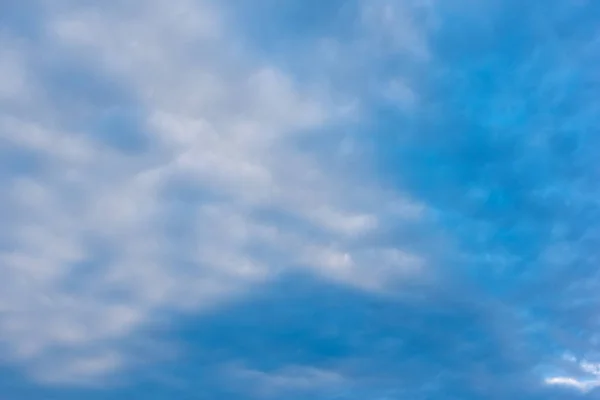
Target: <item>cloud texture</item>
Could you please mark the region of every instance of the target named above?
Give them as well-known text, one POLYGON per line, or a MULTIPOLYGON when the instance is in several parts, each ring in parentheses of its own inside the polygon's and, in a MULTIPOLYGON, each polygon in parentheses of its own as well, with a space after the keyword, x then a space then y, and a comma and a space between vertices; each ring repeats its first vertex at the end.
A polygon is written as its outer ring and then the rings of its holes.
POLYGON ((598 265, 597 121, 598 7, 591 2, 441 1, 410 0, 304 1, 119 0, 114 2, 30 1, 0 6, 0 355, 4 365, 27 379, 11 387, 14 395, 183 397, 204 391, 216 398, 302 398, 486 398, 561 399, 598 394, 598 265))

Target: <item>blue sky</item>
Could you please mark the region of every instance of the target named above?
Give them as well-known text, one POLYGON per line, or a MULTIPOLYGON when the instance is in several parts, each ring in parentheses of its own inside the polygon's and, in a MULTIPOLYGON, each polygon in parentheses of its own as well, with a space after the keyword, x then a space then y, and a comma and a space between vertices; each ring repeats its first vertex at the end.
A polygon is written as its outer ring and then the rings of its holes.
POLYGON ((61 399, 507 399, 592 399, 600 394, 600 278, 596 253, 600 239, 600 212, 598 183, 599 128, 600 6, 593 1, 439 0, 171 0, 59 1, 27 0, 0 2, 0 398, 61 399))

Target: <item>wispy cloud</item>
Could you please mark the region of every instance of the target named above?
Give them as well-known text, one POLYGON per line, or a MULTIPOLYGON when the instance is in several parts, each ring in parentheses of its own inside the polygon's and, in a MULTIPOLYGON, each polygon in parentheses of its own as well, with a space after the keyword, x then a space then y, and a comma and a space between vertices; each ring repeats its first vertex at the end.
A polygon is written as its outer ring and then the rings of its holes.
POLYGON ((262 397, 278 397, 285 393, 295 393, 302 392, 307 393, 339 390, 343 387, 347 388, 353 383, 338 372, 309 366, 290 365, 274 371, 263 371, 249 368, 239 365, 232 365, 225 369, 226 378, 230 385, 235 385, 243 388, 243 393, 248 393, 249 388, 262 397))
POLYGON ((402 55, 409 60, 426 61, 431 57, 431 51, 428 41, 430 32, 435 26, 434 1, 428 0, 407 0, 403 1, 385 0, 376 0, 372 1, 360 1, 360 17, 365 28, 370 34, 372 42, 379 47, 379 51, 387 57, 394 55, 402 55))

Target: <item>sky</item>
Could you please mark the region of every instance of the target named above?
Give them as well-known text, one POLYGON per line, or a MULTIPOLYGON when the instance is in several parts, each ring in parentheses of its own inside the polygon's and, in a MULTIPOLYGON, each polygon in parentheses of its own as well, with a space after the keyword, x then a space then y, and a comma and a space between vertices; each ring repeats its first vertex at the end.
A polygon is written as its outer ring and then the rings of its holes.
POLYGON ((600 399, 600 271, 596 252, 600 243, 600 74, 600 3, 590 0, 98 0, 20 0, 0 3, 0 400, 138 399, 491 400, 600 399))

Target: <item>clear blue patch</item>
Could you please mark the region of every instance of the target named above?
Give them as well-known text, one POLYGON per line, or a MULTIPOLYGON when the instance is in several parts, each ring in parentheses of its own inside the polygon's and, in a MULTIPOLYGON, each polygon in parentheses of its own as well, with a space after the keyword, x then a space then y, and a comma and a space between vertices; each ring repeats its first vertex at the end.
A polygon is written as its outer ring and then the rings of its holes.
POLYGON ((30 38, 40 39, 42 32, 42 24, 43 16, 42 2, 39 0, 28 0, 26 1, 4 1, 0 2, 0 31, 7 31, 11 34, 21 38, 32 39, 30 38))
POLYGON ((37 66, 45 84, 46 89, 51 95, 55 106, 63 112, 59 116, 63 124, 77 133, 88 135, 91 139, 127 154, 135 154, 149 150, 151 145, 150 137, 147 133, 144 119, 145 115, 134 95, 127 90, 127 83, 107 75, 88 63, 65 54, 59 54, 55 59, 45 60, 37 66))
MULTIPOLYGON (((22 177, 30 177, 44 171, 45 166, 47 166, 48 160, 41 157, 39 153, 0 140, 0 180, 7 180, 22 177)), ((12 135, 17 133, 6 132, 5 134, 12 135)))
POLYGON ((149 150, 151 146, 151 136, 147 133, 143 114, 137 109, 130 107, 126 108, 114 108, 110 109, 98 116, 99 119, 90 121, 92 124, 93 139, 120 151, 129 154, 137 154, 149 150))
POLYGON ((291 46, 305 45, 327 36, 344 36, 344 33, 349 33, 350 24, 342 24, 341 16, 356 13, 356 5, 353 1, 335 0, 324 2, 317 0, 295 0, 284 2, 273 0, 260 0, 250 3, 238 0, 234 0, 229 6, 235 17, 243 23, 245 40, 259 51, 274 54, 288 53, 291 46))

